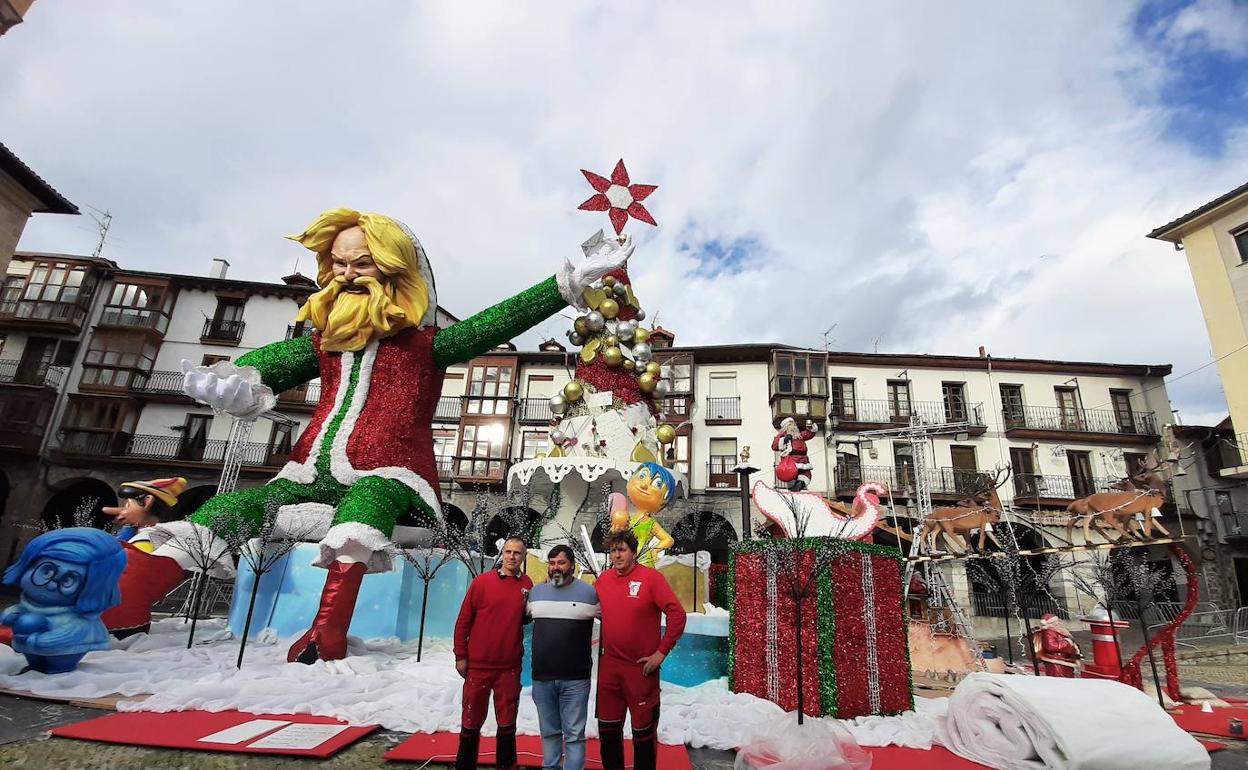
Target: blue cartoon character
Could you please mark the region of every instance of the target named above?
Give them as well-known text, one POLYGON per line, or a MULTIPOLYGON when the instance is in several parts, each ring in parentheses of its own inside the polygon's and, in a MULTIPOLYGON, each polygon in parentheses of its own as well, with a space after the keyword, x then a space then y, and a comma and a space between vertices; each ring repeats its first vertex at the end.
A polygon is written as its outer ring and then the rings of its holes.
POLYGON ((671 502, 676 492, 676 481, 670 470, 654 462, 647 462, 639 465, 630 478, 627 485, 628 499, 636 510, 636 516, 631 516, 622 495, 613 492, 610 503, 611 527, 614 532, 629 526, 637 537, 640 563, 653 568, 663 552, 674 544, 674 540, 653 517, 671 502))
POLYGON ((22 601, 0 613, 0 624, 12 628, 12 649, 25 655, 29 668, 48 674, 63 673, 74 669, 86 652, 109 648, 109 635, 99 615, 120 602, 119 580, 127 558, 118 539, 104 531, 91 528, 66 528, 44 533, 30 542, 17 562, 4 572, 2 584, 19 586, 22 601))

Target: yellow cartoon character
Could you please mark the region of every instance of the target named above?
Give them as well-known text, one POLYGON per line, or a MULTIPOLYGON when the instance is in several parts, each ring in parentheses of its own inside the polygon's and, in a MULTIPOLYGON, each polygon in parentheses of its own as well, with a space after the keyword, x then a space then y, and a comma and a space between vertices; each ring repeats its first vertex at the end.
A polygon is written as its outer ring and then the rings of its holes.
POLYGON ((676 485, 674 475, 667 469, 656 463, 649 462, 640 464, 630 478, 627 487, 628 497, 637 513, 627 519, 621 514, 619 502, 613 500, 611 518, 613 531, 622 530, 626 522, 637 537, 639 552, 639 560, 644 566, 654 567, 660 554, 674 544, 674 540, 654 518, 654 514, 663 509, 674 498, 676 485))

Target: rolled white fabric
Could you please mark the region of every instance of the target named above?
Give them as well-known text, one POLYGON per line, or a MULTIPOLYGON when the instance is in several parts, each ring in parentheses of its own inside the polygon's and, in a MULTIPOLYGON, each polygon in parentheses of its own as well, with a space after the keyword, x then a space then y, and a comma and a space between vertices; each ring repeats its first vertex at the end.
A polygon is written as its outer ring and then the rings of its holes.
POLYGON ((960 683, 950 698, 947 718, 938 728, 940 740, 947 748, 963 757, 1003 770, 1164 770, 1208 770, 1211 762, 1207 751, 1142 691, 1114 681, 973 673, 960 683))

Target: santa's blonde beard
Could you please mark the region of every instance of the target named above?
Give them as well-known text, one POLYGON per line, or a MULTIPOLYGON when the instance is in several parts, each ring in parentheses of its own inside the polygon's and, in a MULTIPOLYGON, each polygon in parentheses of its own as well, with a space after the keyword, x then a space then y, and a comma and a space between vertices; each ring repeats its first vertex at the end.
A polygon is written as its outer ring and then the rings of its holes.
POLYGON ((315 328, 321 332, 321 349, 329 351, 356 351, 362 349, 370 340, 387 336, 413 324, 402 309, 393 302, 380 282, 374 277, 356 278, 352 285, 367 288, 367 295, 343 291, 348 284, 344 278, 336 278, 320 291, 310 297, 300 312, 299 318, 309 320, 315 328))

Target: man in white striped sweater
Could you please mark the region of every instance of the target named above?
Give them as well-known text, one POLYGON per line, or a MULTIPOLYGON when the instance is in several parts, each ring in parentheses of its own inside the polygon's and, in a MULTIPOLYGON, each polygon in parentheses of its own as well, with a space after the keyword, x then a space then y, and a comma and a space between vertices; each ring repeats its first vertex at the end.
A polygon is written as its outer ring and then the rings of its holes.
POLYGON ((533 699, 537 708, 543 747, 543 770, 583 770, 585 763, 585 730, 592 663, 592 635, 594 619, 600 616, 599 598, 593 587, 574 577, 575 562, 572 550, 567 545, 557 545, 548 554, 548 580, 531 590, 528 601, 528 611, 534 621, 532 643, 533 699))

